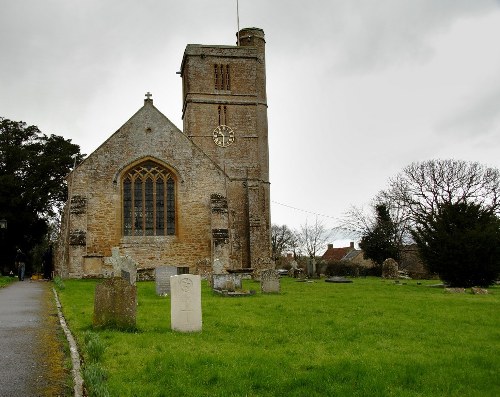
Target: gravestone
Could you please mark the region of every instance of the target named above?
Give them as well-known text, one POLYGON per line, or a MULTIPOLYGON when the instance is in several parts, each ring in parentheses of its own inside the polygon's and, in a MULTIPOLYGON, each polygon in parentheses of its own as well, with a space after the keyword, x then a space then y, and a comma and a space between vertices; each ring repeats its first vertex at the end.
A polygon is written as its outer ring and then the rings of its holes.
POLYGON ((131 285, 136 285, 137 275, 137 264, 133 259, 128 256, 119 256, 119 247, 112 247, 112 256, 104 259, 105 265, 111 265, 113 269, 113 277, 122 277, 128 272, 128 279, 131 285))
POLYGON ((212 288, 215 290, 221 290, 234 291, 242 288, 242 275, 237 273, 231 273, 229 274, 212 274, 212 288))
POLYGON ((461 294, 466 292, 465 288, 455 287, 451 287, 449 288, 445 288, 445 292, 449 293, 453 293, 453 294, 457 293, 461 294))
POLYGON ((202 330, 201 292, 201 279, 199 275, 182 274, 182 275, 171 276, 170 284, 171 286, 171 326, 172 330, 182 332, 198 332, 202 330))
POLYGON ((132 329, 136 327, 136 319, 137 293, 136 286, 121 278, 113 278, 105 280, 103 283, 97 285, 95 290, 93 322, 94 327, 114 328, 123 329, 132 329))
POLYGON ((216 258, 213 262, 213 274, 221 274, 225 273, 225 270, 223 264, 220 260, 221 259, 216 258))
POLYGON ((390 258, 388 258, 383 262, 382 267, 382 278, 389 279, 396 279, 399 277, 398 268, 398 264, 394 259, 390 258))
POLYGON ((477 287, 472 287, 471 290, 474 295, 482 295, 489 294, 488 290, 483 288, 477 287))
POLYGON ((325 282, 332 283, 353 283, 353 281, 344 277, 342 277, 335 276, 325 279, 325 282))
POLYGON ((280 279, 278 271, 274 269, 265 269, 267 270, 262 270, 260 278, 261 280, 261 292, 266 293, 280 293, 280 279))
POLYGON ((156 293, 158 295, 166 295, 170 294, 171 290, 170 279, 171 276, 177 275, 177 267, 171 266, 160 266, 155 269, 155 273, 156 293))

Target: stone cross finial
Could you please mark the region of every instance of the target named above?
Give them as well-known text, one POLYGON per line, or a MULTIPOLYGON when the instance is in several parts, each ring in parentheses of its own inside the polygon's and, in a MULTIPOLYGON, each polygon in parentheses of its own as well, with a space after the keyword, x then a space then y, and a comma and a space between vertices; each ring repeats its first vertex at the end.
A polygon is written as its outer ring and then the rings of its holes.
POLYGON ((151 96, 152 98, 152 94, 148 91, 145 95, 146 97, 145 101, 152 101, 151 96))

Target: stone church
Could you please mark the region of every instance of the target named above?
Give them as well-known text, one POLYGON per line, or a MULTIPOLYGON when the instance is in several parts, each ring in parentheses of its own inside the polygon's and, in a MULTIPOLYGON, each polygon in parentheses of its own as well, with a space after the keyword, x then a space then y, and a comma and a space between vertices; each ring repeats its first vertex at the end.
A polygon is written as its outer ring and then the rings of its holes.
POLYGON ((264 31, 256 27, 240 30, 236 46, 187 44, 181 63, 183 132, 154 106, 151 94, 147 94, 142 107, 123 125, 68 175, 68 199, 63 216, 56 256, 56 273, 66 278, 111 276, 113 257, 120 256, 136 262, 139 271, 167 265, 188 268, 191 273, 210 272, 214 265, 224 269, 238 271, 270 267, 270 191, 264 31))

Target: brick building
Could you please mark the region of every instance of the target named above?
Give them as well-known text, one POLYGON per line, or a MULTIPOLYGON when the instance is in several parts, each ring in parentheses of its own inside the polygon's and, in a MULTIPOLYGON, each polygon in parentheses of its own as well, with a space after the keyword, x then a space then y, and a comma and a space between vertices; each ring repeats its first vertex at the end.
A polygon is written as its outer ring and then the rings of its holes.
POLYGON ((164 265, 189 267, 192 273, 209 270, 214 261, 228 269, 263 268, 270 266, 270 197, 264 32, 260 28, 241 29, 237 46, 207 45, 187 45, 181 65, 183 96, 183 131, 179 130, 154 105, 149 92, 142 107, 117 131, 72 171, 68 177, 68 201, 64 213, 56 256, 56 272, 64 277, 106 276, 112 271, 110 260, 112 253, 132 258, 140 268, 149 269, 164 265))

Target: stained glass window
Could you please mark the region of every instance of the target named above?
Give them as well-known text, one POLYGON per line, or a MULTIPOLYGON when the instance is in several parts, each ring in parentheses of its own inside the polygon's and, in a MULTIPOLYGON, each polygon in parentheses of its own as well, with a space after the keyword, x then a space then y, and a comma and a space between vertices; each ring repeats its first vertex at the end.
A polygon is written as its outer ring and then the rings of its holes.
POLYGON ((152 161, 147 161, 140 164, 126 172, 123 178, 123 232, 125 236, 154 236, 175 235, 175 214, 175 181, 171 172, 167 169, 152 161))

